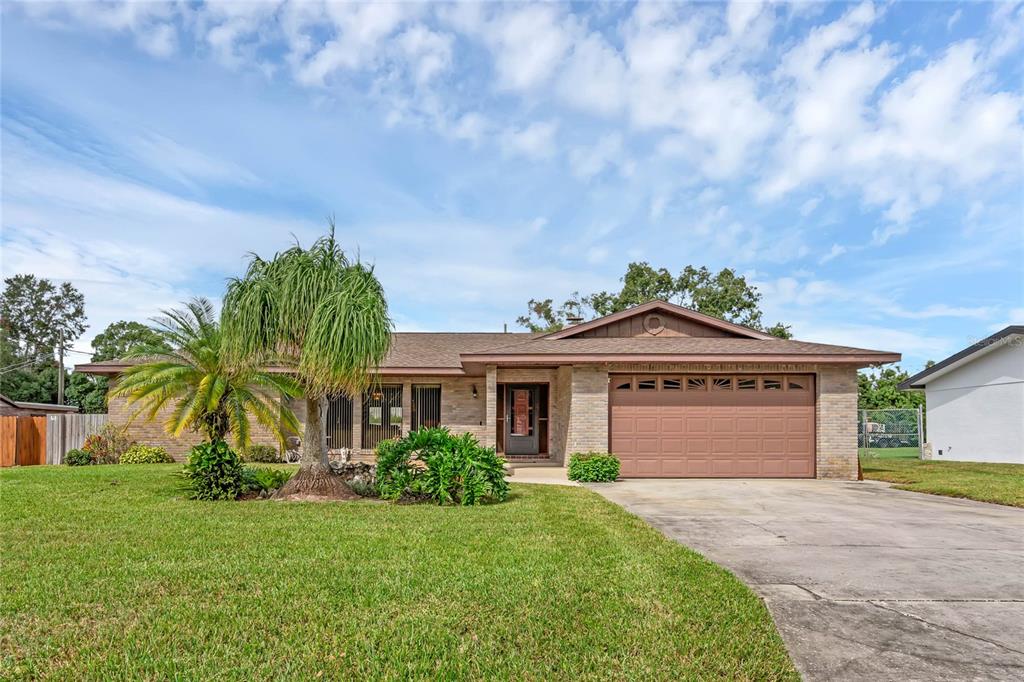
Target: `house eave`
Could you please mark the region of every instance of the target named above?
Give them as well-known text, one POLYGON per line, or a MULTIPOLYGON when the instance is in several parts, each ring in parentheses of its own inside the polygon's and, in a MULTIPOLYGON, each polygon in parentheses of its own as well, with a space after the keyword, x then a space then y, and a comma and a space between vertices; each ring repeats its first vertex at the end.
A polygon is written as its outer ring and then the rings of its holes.
POLYGON ((902 356, 897 353, 869 354, 685 354, 593 354, 465 354, 461 356, 464 366, 468 364, 521 365, 557 365, 587 363, 795 363, 836 364, 865 366, 898 362, 902 356))

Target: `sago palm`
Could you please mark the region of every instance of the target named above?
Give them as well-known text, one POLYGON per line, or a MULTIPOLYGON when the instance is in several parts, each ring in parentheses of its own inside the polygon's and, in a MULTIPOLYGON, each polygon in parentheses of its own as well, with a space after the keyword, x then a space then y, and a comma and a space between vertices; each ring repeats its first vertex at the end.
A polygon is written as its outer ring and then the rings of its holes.
POLYGON ((223 323, 232 355, 249 361, 280 364, 292 371, 302 388, 306 403, 306 422, 299 472, 277 493, 281 497, 300 495, 337 499, 352 495, 340 478, 331 474, 328 464, 325 419, 328 396, 342 393, 356 398, 370 383, 372 374, 389 352, 392 326, 382 286, 370 267, 348 258, 335 239, 332 220, 329 234, 316 240, 307 250, 298 244, 265 261, 254 254, 244 277, 230 281, 224 303, 223 323))
POLYGON ((126 397, 128 404, 136 407, 131 419, 143 415, 152 420, 164 409, 171 407, 163 425, 168 434, 178 437, 187 429, 202 432, 210 441, 223 440, 229 433, 240 448, 246 448, 251 442, 251 417, 281 438, 300 429, 295 415, 285 404, 284 397, 297 397, 302 394, 293 377, 286 374, 272 372, 254 363, 229 361, 224 345, 224 336, 210 300, 196 297, 183 309, 163 310, 164 317, 155 319, 165 346, 147 345, 134 348, 129 357, 144 358, 144 362, 126 370, 113 390, 113 395, 126 397))

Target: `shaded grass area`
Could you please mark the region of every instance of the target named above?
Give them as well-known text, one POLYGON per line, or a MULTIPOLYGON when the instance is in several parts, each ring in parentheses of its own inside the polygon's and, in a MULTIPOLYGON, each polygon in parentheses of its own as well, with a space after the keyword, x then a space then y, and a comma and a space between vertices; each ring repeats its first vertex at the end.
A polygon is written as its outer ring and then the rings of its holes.
POLYGON ((889 458, 866 458, 861 460, 862 470, 865 478, 893 482, 901 489, 1013 506, 1024 507, 1024 465, 889 458))
POLYGON ((196 502, 184 500, 177 488, 177 465, 9 468, 0 473, 0 594, 0 678, 115 679, 135 678, 237 679, 306 678, 345 679, 796 679, 796 674, 764 605, 731 574, 667 539, 639 520, 586 489, 518 484, 509 502, 481 508, 393 505, 364 501, 352 503, 196 502))

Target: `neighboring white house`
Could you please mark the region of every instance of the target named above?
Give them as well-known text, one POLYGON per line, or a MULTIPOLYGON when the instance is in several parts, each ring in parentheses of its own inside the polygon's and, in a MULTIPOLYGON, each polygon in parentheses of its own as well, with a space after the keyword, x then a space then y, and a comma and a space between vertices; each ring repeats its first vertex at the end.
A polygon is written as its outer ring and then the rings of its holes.
POLYGON ((917 374, 900 384, 901 389, 924 390, 926 395, 926 439, 931 445, 933 459, 941 460, 1017 463, 1024 464, 1024 325, 1008 327, 917 374))

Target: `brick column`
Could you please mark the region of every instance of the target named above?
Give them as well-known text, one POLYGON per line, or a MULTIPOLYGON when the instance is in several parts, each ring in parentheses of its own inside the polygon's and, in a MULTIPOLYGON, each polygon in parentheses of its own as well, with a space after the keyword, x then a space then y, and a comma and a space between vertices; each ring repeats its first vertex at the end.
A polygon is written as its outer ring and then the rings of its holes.
POLYGON ((402 384, 402 397, 401 401, 402 411, 402 436, 408 435, 411 430, 412 394, 412 381, 404 381, 402 384))
POLYGON ((816 376, 816 478, 823 479, 856 480, 858 468, 858 450, 856 421, 858 389, 856 368, 820 366, 816 376))
POLYGON ((486 447, 496 447, 497 413, 497 369, 495 365, 486 365, 485 413, 485 428, 484 437, 481 443, 486 447))
POLYGON ((362 447, 362 436, 361 432, 363 399, 362 393, 360 393, 352 398, 352 450, 359 453, 362 447))
POLYGON ((602 367, 573 366, 572 370, 570 411, 566 449, 566 454, 591 451, 608 452, 608 371, 602 367))

